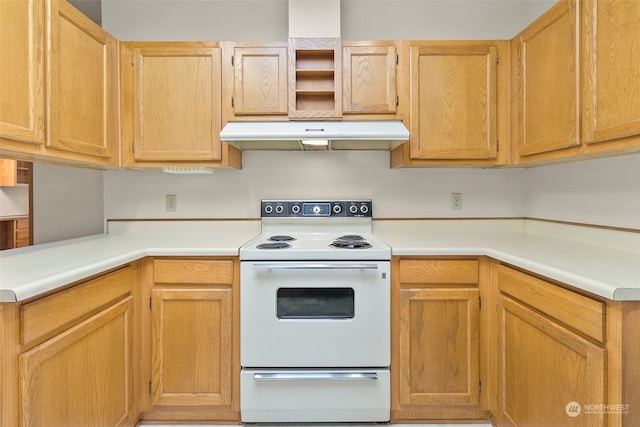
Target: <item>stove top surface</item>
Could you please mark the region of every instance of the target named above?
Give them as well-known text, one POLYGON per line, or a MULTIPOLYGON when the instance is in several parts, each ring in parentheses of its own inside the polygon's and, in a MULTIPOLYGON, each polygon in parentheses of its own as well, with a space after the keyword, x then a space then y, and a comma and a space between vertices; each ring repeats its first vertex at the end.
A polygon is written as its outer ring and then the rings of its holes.
POLYGON ((240 249, 240 260, 332 260, 336 261, 347 260, 389 260, 391 256, 390 247, 369 232, 360 231, 349 235, 339 232, 293 232, 285 234, 293 239, 287 240, 278 240, 284 235, 280 232, 276 233, 266 232, 251 240, 240 249), (353 237, 357 234, 359 240, 353 237), (279 239, 271 240, 274 236, 279 239))
POLYGON ((358 199, 356 200, 261 200, 262 233, 240 249, 240 260, 330 260, 334 261, 349 260, 391 260, 391 248, 371 234, 372 210, 372 200, 358 199))

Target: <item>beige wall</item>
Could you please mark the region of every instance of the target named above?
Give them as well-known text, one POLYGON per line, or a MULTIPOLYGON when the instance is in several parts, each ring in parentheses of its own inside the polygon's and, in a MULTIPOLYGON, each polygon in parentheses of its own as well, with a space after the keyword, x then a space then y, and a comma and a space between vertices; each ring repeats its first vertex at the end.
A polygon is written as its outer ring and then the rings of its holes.
POLYGON ((66 167, 35 163, 33 169, 34 216, 33 239, 35 244, 48 242, 102 233, 104 228, 103 171, 66 167))
MULTIPOLYGON (((341 26, 342 38, 346 40, 391 39, 510 39, 552 5, 556 1, 538 0, 341 0, 341 26)), ((124 40, 205 40, 284 41, 288 36, 288 0, 102 0, 102 23, 104 28, 118 38, 124 40)))

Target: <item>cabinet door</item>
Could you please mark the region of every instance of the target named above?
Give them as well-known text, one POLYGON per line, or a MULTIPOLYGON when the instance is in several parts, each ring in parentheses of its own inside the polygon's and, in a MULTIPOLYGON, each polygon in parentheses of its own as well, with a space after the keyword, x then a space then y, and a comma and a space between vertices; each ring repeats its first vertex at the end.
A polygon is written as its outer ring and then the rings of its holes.
POLYGON ((159 406, 165 405, 192 406, 230 405, 232 397, 232 289, 155 289, 153 293, 152 322, 152 404, 159 406))
POLYGON ((394 44, 365 46, 358 45, 350 46, 346 41, 343 45, 343 113, 377 113, 384 114, 395 113, 397 96, 396 79, 397 58, 396 49, 394 44))
POLYGON ((0 4, 0 81, 0 138, 4 138, 38 144, 44 144, 44 26, 45 12, 43 0, 2 0, 0 4))
POLYGON ((134 125, 134 156, 136 161, 162 161, 221 160, 221 144, 219 138, 221 122, 221 55, 219 47, 181 47, 168 45, 164 46, 160 43, 155 47, 134 48, 134 74, 133 103, 134 125))
POLYGON ((23 426, 112 426, 133 425, 133 419, 138 414, 131 414, 133 398, 132 375, 133 360, 131 356, 133 331, 132 310, 132 297, 127 297, 85 321, 36 347, 20 356, 21 383, 20 388, 20 416, 23 426))
POLYGON ((410 106, 411 127, 410 156, 414 159, 494 159, 497 154, 496 90, 497 80, 497 48, 489 45, 425 45, 413 44, 410 49, 410 106))
POLYGON ((498 391, 500 406, 497 416, 506 425, 522 426, 553 425, 572 425, 601 426, 604 422, 603 411, 580 414, 582 406, 591 404, 600 405, 606 403, 604 378, 605 362, 605 350, 589 341, 578 336, 514 300, 500 296, 499 332, 500 350, 498 391))
POLYGON ((51 0, 50 7, 51 23, 50 27, 49 86, 49 101, 50 105, 48 124, 49 136, 46 147, 97 157, 109 158, 112 154, 112 146, 118 142, 117 105, 118 96, 117 77, 117 40, 111 36, 64 0, 51 0))
POLYGON ((519 35, 516 39, 518 46, 518 65, 517 72, 518 98, 516 103, 518 118, 518 139, 519 155, 523 156, 556 150, 579 145, 578 118, 577 104, 579 87, 577 78, 578 60, 578 40, 577 36, 578 14, 575 0, 562 1, 519 35))
POLYGON ((255 114, 287 114, 288 87, 287 70, 287 47, 235 47, 233 59, 234 69, 234 96, 233 100, 234 114, 238 115, 255 114))
POLYGON ((399 301, 399 366, 398 379, 401 405, 477 405, 479 401, 479 298, 478 289, 425 289, 401 289, 399 301))
POLYGON ((588 144, 636 135, 640 135, 640 54, 640 2, 628 0, 610 0, 604 1, 586 0, 581 3, 584 11, 582 43, 583 77, 583 100, 582 104, 583 122, 583 140, 588 144))

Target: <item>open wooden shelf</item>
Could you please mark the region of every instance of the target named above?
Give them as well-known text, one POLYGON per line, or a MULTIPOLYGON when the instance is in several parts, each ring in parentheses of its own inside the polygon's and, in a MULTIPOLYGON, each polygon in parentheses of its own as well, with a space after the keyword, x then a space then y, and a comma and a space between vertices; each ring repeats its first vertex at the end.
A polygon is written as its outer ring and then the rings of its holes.
POLYGON ((295 118, 315 117, 320 118, 334 118, 341 117, 341 74, 335 70, 341 70, 341 44, 339 39, 290 39, 291 56, 290 69, 290 94, 290 117, 295 118))

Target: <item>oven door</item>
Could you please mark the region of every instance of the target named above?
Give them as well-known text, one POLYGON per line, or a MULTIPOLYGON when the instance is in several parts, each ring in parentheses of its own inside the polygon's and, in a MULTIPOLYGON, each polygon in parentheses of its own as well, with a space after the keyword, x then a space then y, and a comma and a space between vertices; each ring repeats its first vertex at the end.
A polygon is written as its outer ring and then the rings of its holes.
POLYGON ((387 367, 390 363, 390 263, 385 261, 340 262, 241 262, 241 366, 246 367, 344 367, 387 367))

